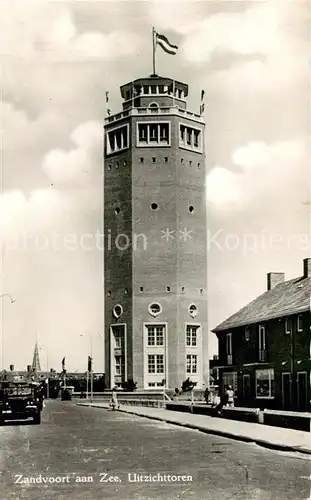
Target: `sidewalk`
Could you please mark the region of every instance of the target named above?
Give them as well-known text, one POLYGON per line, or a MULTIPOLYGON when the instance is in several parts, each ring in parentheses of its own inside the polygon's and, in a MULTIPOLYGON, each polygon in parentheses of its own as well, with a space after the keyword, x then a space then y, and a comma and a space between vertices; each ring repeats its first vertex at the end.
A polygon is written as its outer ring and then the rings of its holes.
MULTIPOLYGON (((195 414, 179 412, 160 408, 140 407, 134 407, 122 405, 119 411, 138 416, 144 417, 198 430, 207 433, 247 442, 253 442, 264 447, 286 451, 294 451, 309 454, 311 455, 311 434, 306 432, 289 429, 275 427, 254 423, 242 422, 195 414)), ((81 406, 90 406, 100 408, 109 409, 108 403, 94 403, 76 403, 81 406)))

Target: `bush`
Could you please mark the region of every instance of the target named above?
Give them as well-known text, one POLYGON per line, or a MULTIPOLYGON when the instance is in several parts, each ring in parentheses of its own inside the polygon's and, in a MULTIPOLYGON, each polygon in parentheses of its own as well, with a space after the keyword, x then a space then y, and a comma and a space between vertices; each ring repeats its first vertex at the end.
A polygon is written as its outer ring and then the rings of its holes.
POLYGON ((136 389, 137 384, 133 379, 129 379, 129 380, 122 383, 122 389, 129 392, 134 392, 136 389))

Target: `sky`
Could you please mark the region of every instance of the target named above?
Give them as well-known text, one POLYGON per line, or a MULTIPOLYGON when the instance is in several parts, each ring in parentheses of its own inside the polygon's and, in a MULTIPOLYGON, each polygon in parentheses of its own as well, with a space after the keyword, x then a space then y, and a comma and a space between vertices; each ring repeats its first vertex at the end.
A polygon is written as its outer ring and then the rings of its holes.
MULTIPOLYGON (((2 87, 1 112, 1 192, 0 201, 1 255, 1 293, 11 294, 15 302, 4 296, 1 301, 1 342, 3 363, 23 370, 32 360, 34 344, 38 339, 42 368, 60 369, 63 356, 68 371, 85 371, 87 353, 92 342, 95 371, 103 371, 104 339, 103 254, 94 244, 86 249, 78 244, 82 236, 103 232, 102 126, 106 115, 105 92, 109 91, 111 113, 121 109, 119 86, 152 72, 152 26, 179 47, 176 57, 157 51, 157 73, 189 84, 188 109, 199 111, 201 89, 205 89, 207 207, 208 211, 208 308, 210 330, 266 289, 266 274, 271 271, 285 272, 288 278, 302 275, 302 259, 310 255, 310 165, 307 138, 309 131, 309 53, 310 14, 308 0, 226 1, 120 1, 0 0, 2 23, 0 42, 2 87)), ((209 332, 210 354, 217 353, 216 336, 209 332)))

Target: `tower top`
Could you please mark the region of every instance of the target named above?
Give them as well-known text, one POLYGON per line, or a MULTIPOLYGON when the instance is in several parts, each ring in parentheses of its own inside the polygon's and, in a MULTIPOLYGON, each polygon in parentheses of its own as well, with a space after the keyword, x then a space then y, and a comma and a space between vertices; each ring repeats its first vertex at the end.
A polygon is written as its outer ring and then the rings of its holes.
POLYGON ((36 342, 34 349, 33 359, 32 363, 32 367, 33 371, 37 372, 41 371, 40 361, 39 354, 38 343, 36 342))
POLYGON ((179 99, 185 99, 188 95, 188 85, 168 77, 164 77, 154 74, 147 77, 139 78, 120 87, 121 94, 122 98, 126 101, 141 95, 156 96, 167 95, 174 92, 179 99))

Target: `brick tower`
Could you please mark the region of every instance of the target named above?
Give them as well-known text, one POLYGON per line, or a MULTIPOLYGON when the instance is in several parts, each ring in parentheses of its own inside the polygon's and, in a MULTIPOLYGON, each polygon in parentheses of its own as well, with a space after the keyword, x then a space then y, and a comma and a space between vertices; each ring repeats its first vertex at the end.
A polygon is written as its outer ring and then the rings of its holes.
POLYGON ((104 262, 105 312, 105 367, 108 386, 119 385, 132 378, 139 388, 146 389, 159 387, 180 388, 182 381, 189 377, 199 388, 207 374, 208 355, 207 306, 207 232, 205 183, 204 118, 187 110, 188 85, 171 79, 152 75, 121 86, 124 109, 119 113, 105 119, 104 176, 104 217, 105 239, 104 262))

